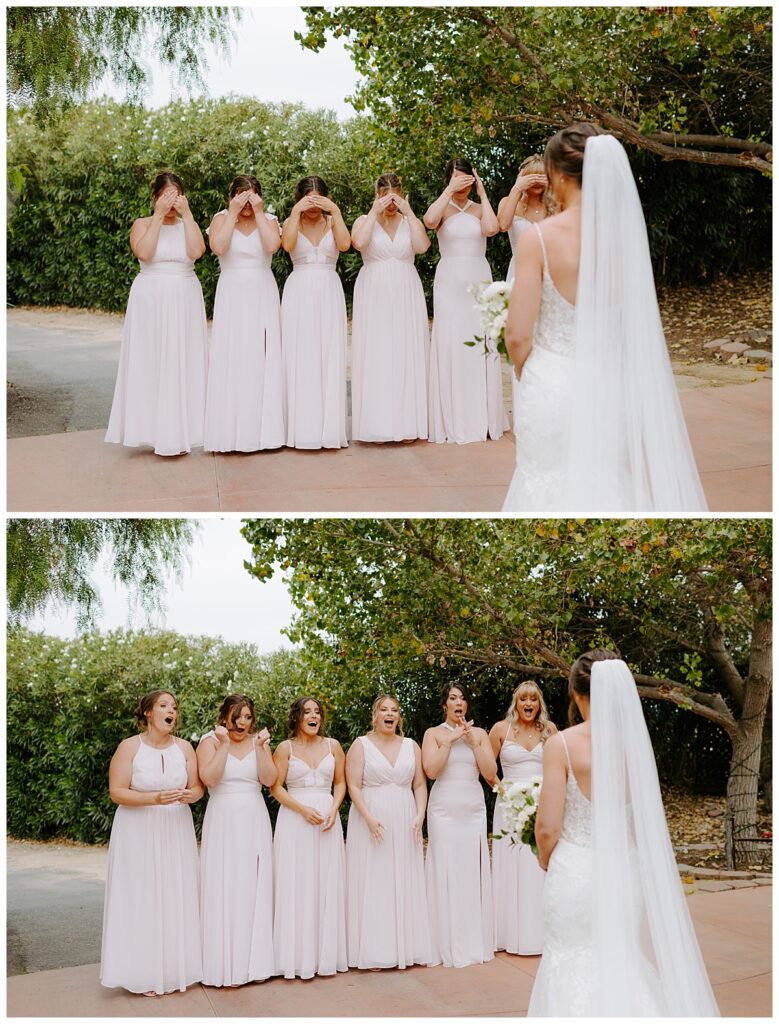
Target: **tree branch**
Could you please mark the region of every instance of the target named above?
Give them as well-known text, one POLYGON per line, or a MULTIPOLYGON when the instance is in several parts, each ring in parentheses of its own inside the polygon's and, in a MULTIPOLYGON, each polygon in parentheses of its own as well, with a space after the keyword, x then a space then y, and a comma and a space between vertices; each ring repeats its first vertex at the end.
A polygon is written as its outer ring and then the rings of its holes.
POLYGON ((767 156, 772 153, 772 145, 764 142, 757 142, 720 135, 692 134, 682 134, 671 132, 660 131, 646 134, 644 138, 663 144, 674 146, 683 145, 706 146, 713 148, 735 149, 741 151, 749 151, 760 156, 767 156))

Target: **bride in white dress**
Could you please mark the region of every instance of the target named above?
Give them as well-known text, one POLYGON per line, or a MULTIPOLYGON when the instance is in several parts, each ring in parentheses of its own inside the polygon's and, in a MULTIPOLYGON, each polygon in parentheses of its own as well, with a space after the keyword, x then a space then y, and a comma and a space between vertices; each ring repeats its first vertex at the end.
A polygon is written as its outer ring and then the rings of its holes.
POLYGON ((549 140, 545 156, 549 180, 561 212, 522 234, 517 246, 516 273, 506 328, 506 343, 519 383, 515 391, 516 468, 502 511, 513 514, 640 515, 658 512, 674 514, 703 512, 707 508, 676 389, 658 309, 643 213, 626 153, 618 141, 592 124, 571 125, 549 140))
POLYGON ((548 871, 544 893, 544 950, 526 1015, 539 1017, 659 1016, 710 1017, 719 1015, 689 914, 665 820, 654 755, 633 678, 626 664, 610 651, 595 650, 581 656, 572 667, 568 691, 583 722, 549 739, 544 750, 544 779, 536 825, 540 867, 548 871))

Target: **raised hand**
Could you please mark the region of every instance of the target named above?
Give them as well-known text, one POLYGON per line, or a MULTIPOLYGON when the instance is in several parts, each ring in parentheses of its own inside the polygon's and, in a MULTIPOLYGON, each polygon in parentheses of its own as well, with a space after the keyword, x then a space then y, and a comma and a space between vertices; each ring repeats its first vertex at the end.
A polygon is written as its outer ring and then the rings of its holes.
POLYGON ((248 202, 252 202, 250 197, 256 195, 252 190, 246 190, 237 193, 230 201, 228 207, 229 212, 238 215, 246 204, 248 202))
POLYGON ((316 197, 311 193, 309 193, 296 203, 293 207, 290 215, 299 217, 311 209, 319 209, 318 205, 315 201, 316 197))
POLYGON ((446 730, 445 733, 444 740, 451 745, 462 737, 465 732, 465 723, 461 720, 454 726, 446 730))
POLYGON ((393 198, 398 209, 402 214, 407 216, 412 213, 410 205, 407 198, 403 195, 399 193, 391 193, 392 198, 393 198))
POLYGON ((474 171, 475 182, 477 191, 477 193, 480 197, 485 195, 485 189, 480 177, 476 171, 474 171))
POLYGON ((468 746, 474 749, 478 744, 478 737, 473 727, 473 721, 463 723, 463 736, 468 746))
POLYGON ((264 202, 262 196, 258 195, 254 190, 250 190, 248 196, 248 201, 256 214, 260 213, 264 211, 264 202))
POLYGON ((320 209, 328 213, 334 213, 339 210, 337 206, 329 197, 325 197, 317 194, 311 194, 310 198, 314 201, 314 205, 320 209))
POLYGON ((229 745, 229 734, 227 728, 222 725, 217 725, 214 731, 215 739, 216 737, 218 743, 222 745, 229 745))
POLYGON ((545 188, 549 185, 546 175, 538 173, 528 174, 519 173, 515 182, 515 187, 525 193, 529 188, 540 185, 545 188))
POLYGON ((175 188, 168 188, 161 193, 155 202, 155 212, 159 212, 164 216, 168 215, 171 210, 175 208, 175 202, 179 194, 175 188))
POLYGON ((178 193, 172 205, 183 217, 191 213, 186 196, 179 194, 178 193))
POLYGON ((270 743, 271 737, 269 732, 267 728, 263 728, 257 735, 255 738, 255 744, 260 747, 266 746, 270 743))
POLYGON ((450 196, 471 188, 477 179, 474 176, 466 174, 460 171, 455 171, 446 189, 450 196))

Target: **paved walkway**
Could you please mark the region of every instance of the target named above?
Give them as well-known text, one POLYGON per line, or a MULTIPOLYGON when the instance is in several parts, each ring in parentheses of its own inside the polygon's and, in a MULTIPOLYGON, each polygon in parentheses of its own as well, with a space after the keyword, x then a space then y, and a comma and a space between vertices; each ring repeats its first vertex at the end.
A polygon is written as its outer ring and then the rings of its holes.
MULTIPOLYGON (((378 972, 351 971, 331 978, 290 981, 279 979, 228 990, 192 986, 186 992, 150 999, 99 986, 99 929, 93 919, 102 902, 106 849, 12 842, 8 844, 9 970, 27 970, 7 979, 7 1011, 9 1016, 290 1017, 524 1016, 540 958, 498 954, 492 962, 457 970, 440 967, 378 972), (45 965, 64 955, 67 967, 46 970, 45 965)), ((771 1017, 771 887, 744 880, 719 892, 714 882, 696 882, 688 900, 704 959, 723 1016, 771 1017)))

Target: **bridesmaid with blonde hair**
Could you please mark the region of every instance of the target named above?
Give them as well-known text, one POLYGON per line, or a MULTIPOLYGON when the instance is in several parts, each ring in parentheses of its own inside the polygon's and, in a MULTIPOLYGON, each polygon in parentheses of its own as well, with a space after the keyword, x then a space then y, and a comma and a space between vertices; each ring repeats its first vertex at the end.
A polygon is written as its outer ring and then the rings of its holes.
POLYGON ((375 699, 372 708, 372 729, 367 735, 356 738, 346 757, 346 778, 351 800, 346 849, 348 967, 375 969, 429 964, 431 956, 425 889, 422 831, 427 800, 427 786, 418 745, 403 735, 403 722, 398 701, 387 693, 375 699))
POLYGON ((369 212, 356 220, 352 229, 352 245, 362 255, 363 265, 355 282, 352 327, 352 437, 365 442, 410 441, 428 436, 427 377, 429 354, 429 332, 426 302, 421 281, 414 265, 415 255, 429 249, 430 241, 423 225, 415 215, 403 192, 400 178, 395 173, 385 173, 378 178, 375 189, 375 200, 369 212))
POLYGON ((254 702, 244 694, 232 694, 226 697, 219 709, 216 728, 202 737, 196 754, 202 781, 208 786, 209 799, 203 824, 201 850, 201 921, 203 944, 203 984, 211 986, 236 986, 267 979, 274 974, 272 930, 273 912, 273 873, 271 824, 261 787, 274 785, 277 775, 270 749, 270 736, 267 729, 256 731, 254 702))
POLYGON ((339 253, 350 249, 350 235, 338 207, 329 197, 329 188, 319 176, 311 175, 300 180, 295 187, 295 203, 282 228, 282 246, 292 259, 293 269, 285 284, 281 304, 282 334, 282 360, 284 381, 286 444, 293 448, 310 449, 346 447, 346 366, 347 316, 343 288, 336 269, 339 253))
POLYGON ((205 418, 205 450, 218 452, 240 451, 247 452, 281 447, 285 440, 282 399, 280 304, 278 288, 271 269, 272 255, 281 247, 280 230, 277 218, 265 210, 260 182, 253 174, 239 174, 230 184, 228 208, 214 215, 208 230, 210 248, 219 257, 220 273, 215 299, 205 418))
POLYGON ((515 258, 517 242, 522 233, 534 223, 538 223, 554 212, 554 204, 545 171, 544 158, 539 154, 533 154, 521 162, 515 182, 508 195, 500 200, 497 213, 497 217, 500 230, 508 233, 512 253, 512 257, 508 268, 506 280, 510 282, 514 279, 515 258))
MULTIPOLYGON (((523 844, 511 845, 508 837, 492 840, 492 873, 494 894, 495 948, 519 955, 539 955, 543 947, 543 888, 545 875, 531 849, 523 844)), ((526 781, 543 774, 543 745, 557 730, 549 717, 541 690, 534 681, 524 681, 515 690, 505 718, 493 726, 489 735, 493 752, 500 761, 503 781, 526 781)), ((492 833, 498 837, 503 827, 503 812, 499 799, 495 805, 492 833)))

